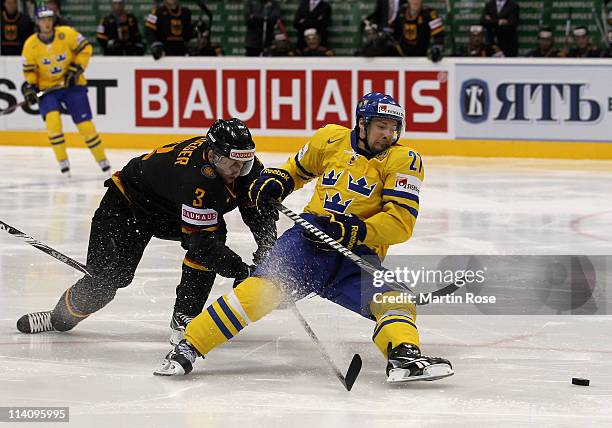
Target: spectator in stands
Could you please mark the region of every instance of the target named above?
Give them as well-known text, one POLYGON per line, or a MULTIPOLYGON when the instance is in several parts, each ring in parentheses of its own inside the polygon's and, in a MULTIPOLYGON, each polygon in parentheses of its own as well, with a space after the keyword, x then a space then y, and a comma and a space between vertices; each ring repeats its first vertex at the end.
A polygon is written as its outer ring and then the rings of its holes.
POLYGON ((270 47, 266 48, 264 51, 264 56, 279 57, 293 57, 297 54, 295 50, 289 41, 288 36, 286 32, 277 32, 274 37, 274 39, 270 47))
POLYGON ((304 38, 306 43, 306 47, 299 52, 299 56, 312 56, 316 57, 331 56, 335 56, 334 52, 330 49, 326 47, 321 45, 321 39, 316 29, 311 28, 304 31, 304 38))
POLYGON ((494 44, 485 42, 485 28, 481 25, 471 25, 469 28, 469 40, 468 45, 461 48, 459 56, 466 57, 504 57, 504 54, 498 46, 494 44))
POLYGON ((329 46, 328 34, 328 30, 331 24, 332 14, 332 9, 329 3, 323 0, 301 0, 294 19, 294 27, 298 33, 297 47, 300 51, 306 47, 306 42, 303 34, 307 29, 315 28, 323 46, 329 46))
POLYGON ((0 55, 5 56, 18 56, 22 54, 23 45, 28 37, 34 32, 34 24, 28 15, 19 12, 18 7, 17 0, 4 0, 2 14, 0 18, 0 28, 1 36, 0 55))
POLYGON ((601 57, 601 50, 595 45, 590 42, 588 27, 584 26, 578 26, 572 31, 575 46, 569 50, 566 57, 573 58, 597 58, 601 57))
POLYGON ((549 27, 543 27, 538 31, 537 38, 537 47, 529 51, 526 56, 528 57, 543 58, 557 58, 561 56, 560 51, 554 47, 554 35, 552 29, 549 27))
POLYGON ((180 5, 178 0, 163 0, 161 7, 154 7, 146 19, 145 26, 145 35, 150 47, 151 53, 155 60, 159 60, 163 56, 185 56, 187 53, 187 44, 194 37, 194 33, 191 15, 191 11, 186 7, 180 5))
POLYGON ((54 22, 54 26, 72 26, 71 22, 66 18, 61 15, 61 5, 60 0, 45 0, 45 4, 49 9, 53 10, 55 18, 54 22))
POLYGON ((375 24, 380 31, 392 31, 395 27, 395 21, 398 16, 402 16, 405 10, 408 6, 408 0, 377 0, 375 10, 372 14, 368 15, 364 21, 364 25, 375 24))
POLYGON ((111 13, 102 19, 97 28, 97 32, 96 36, 103 50, 104 56, 131 56, 144 54, 144 49, 137 19, 134 15, 125 11, 123 0, 111 0, 111 13))
POLYGON ((355 52, 355 56, 374 57, 399 56, 399 52, 395 41, 388 31, 380 32, 379 33, 377 24, 367 21, 365 25, 366 40, 360 49, 355 52))
POLYGON ((396 19, 395 37, 398 42, 398 48, 402 56, 429 56, 432 61, 436 62, 442 59, 444 40, 444 29, 443 22, 436 9, 424 7, 422 0, 409 0, 409 5, 405 10, 403 15, 396 19))
POLYGON ((244 7, 244 17, 246 25, 245 47, 246 51, 246 56, 260 56, 265 48, 270 46, 274 37, 274 30, 280 18, 280 6, 278 0, 245 0, 244 7))
POLYGON ((189 56, 223 56, 223 51, 221 47, 217 45, 213 45, 211 42, 211 33, 209 28, 205 21, 201 20, 196 26, 196 31, 197 43, 195 47, 189 51, 189 56))
POLYGON ((516 57, 518 54, 518 33, 517 29, 519 22, 519 6, 517 2, 513 0, 489 0, 482 11, 480 23, 484 26, 487 31, 488 43, 496 43, 503 52, 506 57, 516 57))

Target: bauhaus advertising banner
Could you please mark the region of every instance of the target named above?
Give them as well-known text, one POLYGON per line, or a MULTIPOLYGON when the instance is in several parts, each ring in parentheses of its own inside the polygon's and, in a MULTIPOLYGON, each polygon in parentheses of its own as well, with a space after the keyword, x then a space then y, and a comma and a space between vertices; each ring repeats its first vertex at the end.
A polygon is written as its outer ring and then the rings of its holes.
MULTIPOLYGON (((405 61, 382 59, 366 61, 360 58, 345 58, 332 60, 256 58, 166 58, 157 62, 148 58, 93 58, 85 74, 88 80, 90 102, 97 127, 103 132, 142 133, 197 133, 208 127, 218 118, 236 117, 244 121, 257 135, 306 136, 329 122, 351 127, 355 124, 354 110, 358 99, 367 92, 376 91, 392 94, 406 109, 405 136, 450 138, 448 103, 450 65, 435 65, 424 59, 405 61)), ((0 58, 0 110, 23 99, 20 90, 23 80, 20 58, 0 58)), ((37 113, 37 106, 23 108, 0 118, 0 130, 42 130, 43 124, 37 113)))

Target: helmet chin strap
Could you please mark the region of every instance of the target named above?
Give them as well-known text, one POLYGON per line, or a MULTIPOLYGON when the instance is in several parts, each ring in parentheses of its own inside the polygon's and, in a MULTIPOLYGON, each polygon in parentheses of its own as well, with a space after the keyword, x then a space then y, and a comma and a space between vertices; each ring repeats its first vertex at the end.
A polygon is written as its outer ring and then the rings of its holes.
POLYGON ((371 155, 373 154, 370 147, 368 143, 368 125, 369 125, 365 119, 364 120, 365 139, 361 138, 361 133, 359 127, 359 125, 357 126, 358 130, 357 137, 359 142, 363 142, 364 149, 362 149, 370 155, 371 155))

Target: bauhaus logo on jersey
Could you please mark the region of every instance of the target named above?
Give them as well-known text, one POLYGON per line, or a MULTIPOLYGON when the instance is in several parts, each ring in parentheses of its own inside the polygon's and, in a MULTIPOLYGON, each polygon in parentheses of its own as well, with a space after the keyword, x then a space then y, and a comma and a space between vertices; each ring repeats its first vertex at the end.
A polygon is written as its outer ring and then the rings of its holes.
MULTIPOLYGON (((253 129, 284 130, 315 130, 330 122, 353 128, 355 121, 353 109, 356 102, 363 94, 374 91, 389 93, 402 104, 406 104, 406 132, 447 132, 447 72, 431 71, 339 70, 297 69, 227 69, 216 68, 197 70, 134 69, 136 114, 135 125, 139 127, 187 127, 196 128, 209 127, 217 117, 236 117, 244 121, 253 129)), ((404 114, 403 110, 392 107, 392 114, 404 114)))

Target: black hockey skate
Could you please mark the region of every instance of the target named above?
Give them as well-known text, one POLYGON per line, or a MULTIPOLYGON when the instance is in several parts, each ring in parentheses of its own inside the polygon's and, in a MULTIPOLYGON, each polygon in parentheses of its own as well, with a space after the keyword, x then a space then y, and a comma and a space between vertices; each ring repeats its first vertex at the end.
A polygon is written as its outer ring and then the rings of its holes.
POLYGON ((401 382, 418 381, 422 380, 431 381, 450 376, 454 374, 451 363, 446 359, 438 357, 434 357, 422 356, 418 348, 414 345, 402 344, 396 347, 389 352, 387 370, 387 382, 392 383, 401 382))
POLYGON ((174 346, 178 345, 184 338, 185 329, 188 323, 192 321, 194 317, 189 316, 184 314, 180 312, 174 312, 170 325, 172 331, 169 342, 174 346))
POLYGON ((159 369, 154 372, 154 375, 159 376, 170 376, 187 375, 193 370, 193 364, 199 355, 198 351, 186 340, 184 338, 174 349, 167 354, 159 369))
POLYGON ((51 315, 52 311, 47 311, 43 312, 36 312, 27 314, 22 316, 17 322, 17 328, 20 332, 28 334, 52 331, 56 331, 52 324, 51 319, 51 315))

